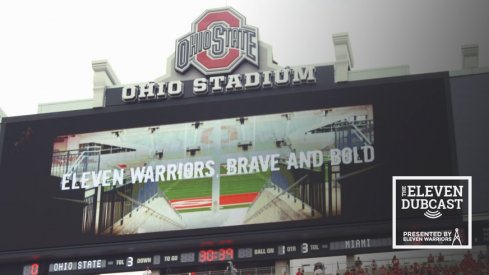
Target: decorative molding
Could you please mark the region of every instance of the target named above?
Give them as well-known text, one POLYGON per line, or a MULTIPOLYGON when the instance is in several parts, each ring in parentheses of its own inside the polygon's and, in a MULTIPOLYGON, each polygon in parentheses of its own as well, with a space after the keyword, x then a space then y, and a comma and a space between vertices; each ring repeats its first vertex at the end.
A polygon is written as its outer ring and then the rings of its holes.
POLYGON ((1 122, 3 117, 7 117, 6 113, 0 108, 0 124, 1 122))
POLYGON ((121 84, 112 67, 108 61, 108 60, 103 59, 105 60, 96 60, 92 61, 92 68, 94 72, 99 73, 97 72, 102 72, 106 73, 106 74, 109 79, 111 83, 111 86, 119 85, 121 84))
POLYGON ((471 69, 478 68, 479 66, 479 48, 478 44, 469 44, 465 45, 462 45, 462 69, 471 69))
POLYGON ((107 60, 96 60, 92 62, 92 68, 94 72, 93 85, 93 108, 99 108, 105 106, 105 88, 108 86, 113 86, 121 84, 110 64, 107 60))
POLYGON ((336 83, 340 82, 344 82, 348 81, 348 71, 352 68, 354 63, 353 60, 353 56, 350 44, 349 35, 348 33, 338 33, 333 35, 333 41, 336 59, 335 64, 335 81, 336 83))

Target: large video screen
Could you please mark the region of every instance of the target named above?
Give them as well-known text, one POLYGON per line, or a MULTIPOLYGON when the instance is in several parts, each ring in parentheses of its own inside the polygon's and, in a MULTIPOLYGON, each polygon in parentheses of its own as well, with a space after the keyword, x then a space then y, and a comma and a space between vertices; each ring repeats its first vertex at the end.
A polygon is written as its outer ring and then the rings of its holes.
POLYGON ((375 161, 373 109, 371 105, 363 105, 314 110, 186 123, 63 135, 56 137, 53 147, 51 175, 59 178, 61 193, 83 190, 85 206, 80 216, 83 233, 118 235, 201 228, 326 218, 331 215, 341 216, 341 204, 336 195, 330 196, 329 192, 340 193, 342 187, 331 182, 330 177, 340 175, 339 165, 371 164, 375 161), (333 200, 330 208, 329 200, 333 200))
POLYGON ((320 83, 308 86, 278 88, 214 96, 174 99, 168 101, 131 104, 100 109, 84 110, 4 119, 1 125, 0 154, 0 218, 5 225, 0 230, 0 254, 12 251, 109 244, 182 238, 200 238, 206 241, 206 236, 224 234, 232 239, 233 234, 251 234, 256 240, 261 232, 283 232, 295 228, 307 229, 365 223, 390 222, 392 211, 392 176, 429 175, 456 175, 450 105, 445 73, 423 76, 324 86, 320 83))

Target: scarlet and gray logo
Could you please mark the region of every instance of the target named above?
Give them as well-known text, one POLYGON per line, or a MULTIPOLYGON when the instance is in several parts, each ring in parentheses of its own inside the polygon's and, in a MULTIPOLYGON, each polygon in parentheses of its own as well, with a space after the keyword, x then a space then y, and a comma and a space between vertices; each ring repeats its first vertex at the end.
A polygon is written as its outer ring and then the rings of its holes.
POLYGON ((192 27, 192 31, 176 41, 175 70, 181 73, 183 73, 192 65, 205 75, 225 74, 232 72, 244 59, 258 67, 258 29, 252 26, 246 25, 246 18, 232 8, 226 8, 224 9, 208 10, 193 22, 192 27))

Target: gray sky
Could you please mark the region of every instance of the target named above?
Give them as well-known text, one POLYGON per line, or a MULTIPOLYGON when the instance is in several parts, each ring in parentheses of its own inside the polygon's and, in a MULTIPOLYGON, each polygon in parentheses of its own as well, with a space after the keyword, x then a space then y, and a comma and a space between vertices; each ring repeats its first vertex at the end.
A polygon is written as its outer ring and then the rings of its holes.
POLYGON ((187 0, 172 1, 150 0, 127 1, 123 0, 18 0, 0 2, 0 80, 2 84, 0 92, 0 107, 10 116, 37 113, 37 104, 42 103, 92 98, 92 60, 108 59, 122 83, 146 82, 165 74, 166 58, 174 52, 175 40, 190 31, 191 24, 204 10, 228 5, 233 7, 247 18, 247 23, 259 28, 259 39, 272 45, 274 58, 280 65, 302 65, 334 62, 332 33, 349 32, 354 56, 354 70, 409 64, 412 73, 421 73, 461 69, 461 44, 479 43, 480 67, 489 66, 489 1, 485 0, 372 0, 368 1, 352 0, 221 0, 217 1, 187 0))

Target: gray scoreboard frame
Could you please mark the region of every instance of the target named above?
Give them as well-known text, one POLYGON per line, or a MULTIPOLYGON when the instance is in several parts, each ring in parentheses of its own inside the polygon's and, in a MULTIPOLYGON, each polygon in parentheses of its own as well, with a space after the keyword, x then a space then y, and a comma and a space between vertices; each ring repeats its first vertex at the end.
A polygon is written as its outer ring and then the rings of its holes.
MULTIPOLYGON (((0 157, 0 174, 2 193, 0 197, 0 217, 3 225, 0 234, 0 264, 28 261, 35 257, 39 259, 63 259, 67 258, 193 248, 205 243, 218 244, 223 241, 230 241, 235 245, 252 243, 329 238, 333 239, 350 238, 354 236, 389 236, 391 232, 391 177, 395 175, 457 175, 457 167, 448 73, 436 73, 360 81, 348 83, 333 83, 333 66, 317 67, 317 84, 294 87, 285 87, 220 95, 174 99, 165 101, 134 104, 117 104, 104 108, 5 118, 1 122, 0 157), (146 126, 189 122, 306 110, 359 105, 372 104, 374 109, 376 143, 376 157, 380 163, 381 171, 366 178, 369 184, 351 193, 350 214, 338 219, 274 223, 187 230, 101 238, 77 236, 68 231, 80 228, 68 225, 73 220, 68 209, 63 208, 64 213, 54 215, 46 210, 56 209, 56 205, 44 207, 48 197, 56 196, 59 188, 47 188, 39 183, 32 183, 32 175, 42 174, 47 178, 50 170, 52 151, 52 141, 59 135, 132 128, 146 126), (384 204, 370 206, 358 195, 373 191, 381 198, 385 198, 384 204), (356 213, 354 209, 363 209, 363 213, 356 213), (64 228, 57 227, 59 220, 64 228), (21 149, 13 144, 22 144, 21 149)), ((106 91, 107 99, 112 102, 123 88, 113 88, 106 91)))

